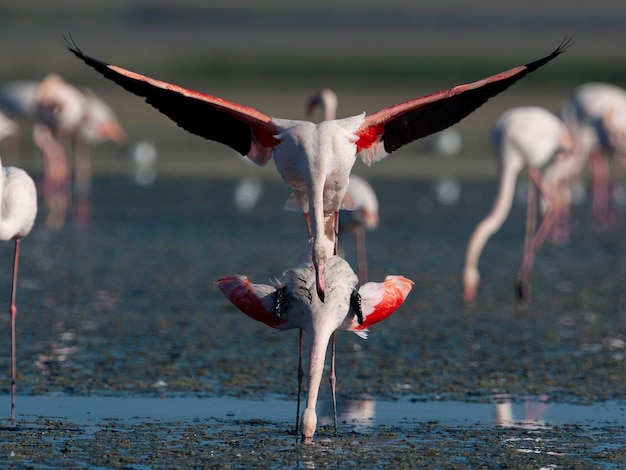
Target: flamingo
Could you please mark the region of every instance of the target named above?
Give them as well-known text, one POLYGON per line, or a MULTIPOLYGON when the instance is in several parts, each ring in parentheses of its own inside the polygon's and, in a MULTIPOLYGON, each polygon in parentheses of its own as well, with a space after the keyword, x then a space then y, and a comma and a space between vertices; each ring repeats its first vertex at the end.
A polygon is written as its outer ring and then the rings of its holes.
POLYGON ((69 187, 71 175, 68 155, 74 154, 74 191, 77 220, 82 223, 88 220, 91 168, 89 145, 109 140, 121 145, 126 142, 126 134, 110 107, 89 89, 79 89, 56 74, 50 74, 41 81, 37 90, 36 111, 37 120, 33 130, 34 141, 44 154, 45 166, 45 175, 44 180, 45 196, 51 210, 50 225, 57 226, 62 224, 70 193, 69 187))
MULTIPOLYGON (((378 199, 371 185, 365 179, 350 173, 347 193, 351 199, 352 210, 341 211, 339 222, 339 234, 350 232, 354 233, 356 238, 358 275, 360 282, 367 282, 368 267, 367 267, 365 230, 374 230, 379 225, 378 199)), ((307 101, 306 112, 309 117, 317 107, 321 108, 324 121, 335 120, 338 100, 334 91, 328 88, 324 88, 311 96, 307 101)), ((298 205, 292 207, 298 208, 298 205)))
POLYGON ((124 145, 127 141, 127 135, 112 109, 99 97, 91 90, 87 88, 80 89, 84 97, 84 118, 77 129, 74 156, 74 185, 75 213, 79 222, 85 223, 89 220, 91 184, 92 173, 91 168, 90 146, 101 143, 106 140, 113 142, 119 146, 124 145))
POLYGON ((107 78, 135 94, 140 96, 187 131, 229 146, 259 165, 265 165, 273 157, 278 172, 295 193, 306 218, 309 237, 313 239, 313 263, 316 274, 316 290, 320 298, 324 299, 325 285, 324 273, 327 260, 336 249, 336 235, 338 228, 338 212, 344 202, 351 170, 358 155, 367 164, 379 161, 395 150, 417 139, 442 130, 456 123, 511 85, 557 57, 569 47, 572 39, 566 39, 549 55, 523 66, 519 66, 473 83, 462 85, 384 108, 370 116, 363 114, 317 124, 307 121, 273 118, 252 108, 155 79, 100 61, 85 54, 73 43, 67 42, 66 47, 78 58, 107 78))
POLYGON ((297 415, 296 432, 299 418, 302 442, 311 443, 317 424, 316 405, 324 366, 326 350, 331 336, 338 328, 351 331, 363 338, 367 338, 368 327, 383 320, 393 313, 404 302, 414 283, 403 276, 387 276, 382 283, 366 283, 357 290, 358 278, 346 261, 337 256, 329 257, 327 265, 327 297, 323 303, 313 292, 316 287, 316 277, 312 263, 306 263, 297 268, 286 270, 274 286, 250 283, 246 276, 239 275, 226 277, 217 281, 218 286, 234 306, 250 317, 275 329, 284 330, 299 328, 307 333, 309 345, 309 364, 307 398, 306 406, 301 417, 297 415))
POLYGON ((573 142, 562 121, 546 109, 538 107, 519 107, 505 112, 497 121, 493 129, 492 142, 499 168, 499 189, 493 208, 487 217, 475 229, 468 244, 463 275, 463 298, 467 303, 475 298, 480 278, 477 265, 481 253, 489 237, 500 228, 511 208, 517 176, 524 167, 528 168, 531 183, 528 187, 527 226, 524 247, 523 263, 517 278, 518 295, 523 300, 527 300, 530 294, 529 277, 535 255, 559 214, 569 203, 564 187, 573 173, 573 142), (540 190, 542 197, 548 205, 539 229, 535 233, 536 213, 536 187, 540 190))
POLYGON ((0 240, 6 241, 14 240, 14 254, 11 295, 9 307, 9 311, 11 322, 11 422, 15 421, 16 368, 16 336, 15 327, 17 312, 16 301, 19 255, 21 238, 29 234, 34 224, 37 212, 37 196, 35 184, 31 177, 22 169, 10 166, 4 168, 0 158, 0 190, 2 199, 0 205, 0 240))
POLYGON ((593 180, 593 213, 600 223, 606 226, 611 224, 608 208, 608 199, 609 173, 607 161, 603 154, 608 158, 613 153, 626 169, 626 90, 614 85, 606 83, 589 83, 577 87, 568 102, 563 106, 561 113, 565 123, 575 142, 576 150, 576 160, 580 172, 587 162, 590 161, 593 180))
POLYGON ((8 142, 10 145, 10 139, 19 139, 19 126, 16 122, 9 118, 7 116, 0 112, 0 141, 5 141, 5 146, 8 142))
POLYGON ((5 146, 3 155, 13 161, 18 158, 21 138, 21 129, 32 122, 36 114, 36 99, 39 82, 30 80, 24 80, 22 81, 15 81, 6 83, 0 87, 0 110, 9 118, 15 122, 16 128, 5 146))

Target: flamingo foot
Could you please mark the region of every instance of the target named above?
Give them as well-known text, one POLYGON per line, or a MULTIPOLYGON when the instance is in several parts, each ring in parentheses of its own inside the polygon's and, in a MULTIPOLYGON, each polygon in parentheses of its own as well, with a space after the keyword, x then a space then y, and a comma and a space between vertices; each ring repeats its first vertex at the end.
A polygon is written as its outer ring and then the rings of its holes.
POLYGON ((529 280, 525 277, 520 277, 517 278, 515 285, 515 290, 517 298, 522 302, 526 302, 530 300, 531 294, 531 290, 529 280))

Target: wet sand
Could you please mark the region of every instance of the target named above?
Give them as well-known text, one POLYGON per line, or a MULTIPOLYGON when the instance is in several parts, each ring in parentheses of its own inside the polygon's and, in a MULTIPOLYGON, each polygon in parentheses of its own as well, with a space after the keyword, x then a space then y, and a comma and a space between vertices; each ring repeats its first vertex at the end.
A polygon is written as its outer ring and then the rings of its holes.
MULTIPOLYGON (((237 212, 232 197, 239 180, 190 178, 157 180, 154 186, 140 187, 124 176, 95 180, 91 224, 81 227, 69 222, 59 231, 48 230, 42 221, 24 242, 18 301, 18 389, 21 396, 59 393, 71 397, 229 397, 259 400, 284 399, 288 417, 295 413, 297 333, 277 333, 235 311, 212 283, 224 275, 241 273, 263 283, 294 263, 304 248, 302 215, 279 210, 290 192, 281 181, 263 181, 263 199, 252 213, 237 212)), ((368 234, 370 280, 382 280, 386 274, 401 274, 415 280, 415 287, 400 311, 373 328, 367 341, 342 331, 337 338, 338 392, 343 399, 368 395, 379 401, 419 399, 491 403, 496 395, 508 395, 516 404, 524 397, 542 397, 549 402, 579 405, 626 400, 626 309, 623 213, 617 230, 600 234, 591 227, 588 206, 575 207, 570 244, 543 246, 533 273, 533 300, 519 305, 513 294, 513 281, 520 263, 525 210, 518 204, 500 232, 489 242, 481 260, 482 283, 477 301, 469 307, 461 303, 460 276, 465 245, 475 224, 486 214, 496 189, 494 182, 461 181, 462 197, 456 205, 446 207, 436 200, 432 181, 378 178, 371 181, 381 202, 381 228, 368 234)), ((341 423, 337 437, 330 426, 321 425, 313 446, 300 446, 292 433, 294 419, 149 419, 140 423, 130 419, 104 419, 88 426, 71 414, 23 416, 17 401, 18 427, 1 426, 0 443, 4 460, 18 466, 94 466, 141 467, 212 466, 242 468, 252 465, 297 467, 333 464, 371 468, 412 466, 459 467, 621 466, 625 463, 623 425, 576 422, 537 428, 487 426, 470 422, 461 427, 451 426, 442 418, 424 422, 398 422, 355 431, 350 423, 341 423)), ((354 263, 352 243, 346 240, 346 258, 354 263)), ((4 270, 0 290, 8 292, 9 276, 4 270)), ((9 391, 8 374, 0 377, 2 390, 9 391)), ((1 356, 0 365, 8 371, 9 355, 1 356)), ((11 246, 3 246, 3 258, 10 259, 11 246)), ((0 323, 8 332, 8 314, 0 323)))

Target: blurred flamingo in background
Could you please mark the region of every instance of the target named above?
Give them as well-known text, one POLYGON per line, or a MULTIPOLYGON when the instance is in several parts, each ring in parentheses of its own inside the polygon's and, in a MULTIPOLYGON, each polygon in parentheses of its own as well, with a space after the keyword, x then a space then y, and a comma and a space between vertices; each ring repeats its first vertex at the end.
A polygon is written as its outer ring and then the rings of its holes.
MULTIPOLYGON (((357 290, 358 278, 346 261, 334 255, 327 261, 327 297, 323 303, 314 292, 316 288, 316 278, 313 266, 307 263, 295 269, 286 270, 275 285, 252 284, 245 276, 228 276, 217 281, 219 287, 227 298, 241 311, 252 318, 276 329, 283 330, 299 328, 307 332, 309 343, 309 366, 306 409, 299 417, 300 384, 298 388, 298 408, 296 422, 296 434, 298 430, 298 420, 300 420, 302 442, 311 442, 317 423, 316 405, 330 336, 338 329, 351 331, 366 339, 369 326, 388 318, 404 301, 412 288, 412 281, 401 276, 387 276, 382 283, 366 283, 357 290)), ((331 380, 335 429, 337 425, 335 386, 331 380)))
POLYGON ((30 126, 35 118, 37 105, 37 92, 40 82, 29 80, 15 81, 6 83, 0 87, 0 110, 18 126, 12 135, 4 149, 3 157, 7 160, 17 161, 20 151, 22 135, 22 129, 30 126))
POLYGON ((318 296, 323 300, 325 289, 324 271, 327 260, 336 250, 336 235, 338 228, 338 212, 342 207, 349 208, 345 198, 351 170, 358 155, 367 165, 380 160, 395 150, 417 139, 442 130, 458 122, 494 96, 563 53, 572 41, 568 39, 549 55, 538 60, 469 84, 462 85, 388 107, 368 116, 364 114, 337 120, 325 121, 318 124, 304 121, 273 118, 252 108, 151 78, 98 60, 86 55, 74 44, 66 44, 69 50, 88 65, 134 94, 144 97, 146 101, 191 133, 228 145, 261 166, 265 165, 273 156, 278 172, 294 191, 306 218, 309 238, 313 238, 313 262, 318 296))
POLYGON ((74 173, 73 196, 75 216, 80 223, 86 223, 90 218, 90 202, 92 171, 90 151, 91 146, 107 141, 113 142, 119 146, 126 144, 128 136, 110 107, 90 89, 84 88, 80 90, 84 97, 84 119, 79 127, 75 138, 74 159, 74 173))
POLYGON ((110 107, 101 99, 88 89, 81 90, 54 73, 42 79, 37 90, 36 121, 33 132, 35 142, 44 155, 44 172, 43 193, 49 210, 48 225, 57 228, 64 223, 65 215, 72 193, 70 186, 71 165, 69 156, 74 155, 74 189, 73 194, 76 220, 80 223, 85 223, 89 220, 90 210, 91 160, 88 146, 109 140, 121 145, 126 142, 126 134, 110 107))
POLYGON ((3 154, 14 154, 13 150, 17 144, 17 140, 19 140, 20 127, 17 123, 0 112, 0 141, 3 142, 3 154))
POLYGON ((590 83, 577 87, 570 100, 563 106, 561 113, 565 123, 575 143, 577 164, 581 172, 587 161, 590 161, 593 180, 593 215, 602 226, 607 227, 614 225, 615 220, 609 209, 609 163, 613 155, 626 169, 626 90, 608 83, 590 83))
MULTIPOLYGON (((375 230, 379 224, 378 199, 371 185, 364 179, 354 174, 350 174, 347 192, 351 199, 352 210, 341 210, 339 218, 339 237, 341 242, 343 233, 350 232, 355 234, 358 272, 360 282, 367 282, 368 273, 365 230, 375 230)), ((336 95, 332 89, 324 88, 310 97, 307 102, 306 109, 307 115, 311 116, 317 107, 321 108, 324 121, 335 120, 338 101, 336 95)))
POLYGON ((20 242, 21 238, 29 234, 34 224, 37 212, 37 196, 35 184, 30 176, 23 170, 12 166, 3 167, 0 159, 0 190, 2 197, 0 204, 0 240, 5 241, 14 240, 14 255, 12 279, 11 296, 9 307, 9 311, 11 322, 11 422, 15 421, 16 365, 16 332, 15 328, 17 311, 16 302, 20 242))
POLYGON ((492 133, 492 142, 499 169, 499 189, 493 208, 487 217, 475 229, 468 244, 463 275, 463 301, 472 301, 475 297, 479 282, 478 260, 488 238, 500 228, 509 213, 514 195, 516 180, 520 171, 526 166, 529 176, 526 229, 523 262, 517 278, 518 296, 523 300, 527 300, 530 295, 529 277, 535 255, 560 213, 569 207, 568 182, 574 171, 573 143, 562 121, 549 111, 539 107, 512 108, 506 112, 497 120, 492 133), (541 225, 535 232, 538 188, 546 205, 541 225))

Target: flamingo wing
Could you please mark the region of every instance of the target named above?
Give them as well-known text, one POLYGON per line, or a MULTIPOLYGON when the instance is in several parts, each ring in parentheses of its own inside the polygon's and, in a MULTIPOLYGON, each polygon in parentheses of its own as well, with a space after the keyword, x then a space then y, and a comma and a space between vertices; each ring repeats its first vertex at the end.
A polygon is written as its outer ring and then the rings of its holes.
POLYGON ((251 283, 246 276, 240 275, 235 275, 222 278, 217 281, 218 286, 229 301, 238 309, 253 319, 263 323, 273 328, 280 328, 281 324, 285 323, 285 319, 274 320, 274 314, 275 296, 276 288, 268 285, 251 283))
POLYGON ((272 118, 252 108, 151 78, 101 61, 86 55, 75 45, 68 42, 66 46, 74 55, 103 75, 132 93, 145 98, 148 103, 170 118, 181 127, 189 132, 226 145, 244 155, 248 155, 256 164, 264 165, 271 157, 271 149, 281 142, 274 137, 279 131, 272 118))
POLYGON ((364 161, 370 163, 381 159, 390 153, 415 140, 445 129, 460 121, 485 103, 491 98, 502 92, 519 80, 551 61, 564 52, 573 43, 569 37, 561 43, 551 54, 523 66, 516 67, 511 69, 469 84, 459 85, 453 88, 430 94, 382 109, 366 118, 356 133, 358 137, 357 145, 364 161))
POLYGON ((360 287, 358 291, 360 297, 361 309, 363 316, 363 323, 359 325, 356 315, 349 316, 350 323, 344 326, 348 331, 352 331, 361 336, 366 337, 364 334, 370 326, 385 319, 398 309, 410 292, 413 285, 412 281, 402 276, 391 275, 386 277, 383 283, 369 282, 360 287))

